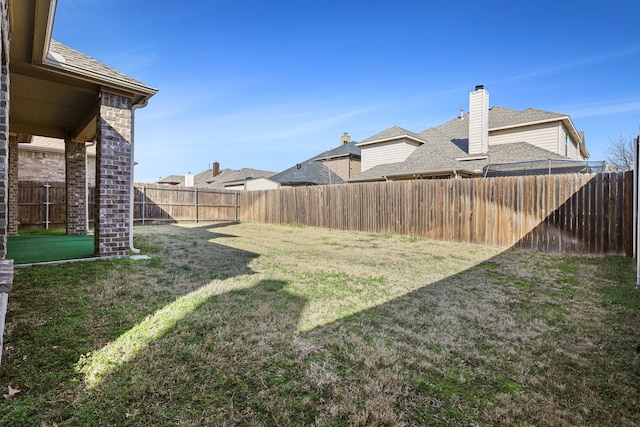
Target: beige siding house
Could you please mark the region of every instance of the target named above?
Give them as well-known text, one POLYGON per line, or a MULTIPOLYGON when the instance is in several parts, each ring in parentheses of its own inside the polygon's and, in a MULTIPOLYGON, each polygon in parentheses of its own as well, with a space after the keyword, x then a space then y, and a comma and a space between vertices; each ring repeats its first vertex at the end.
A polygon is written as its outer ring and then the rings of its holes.
POLYGON ((583 137, 576 131, 568 116, 563 116, 567 119, 559 118, 552 118, 545 122, 528 124, 522 123, 504 128, 494 128, 489 130, 489 146, 495 145, 512 143, 517 142, 527 142, 535 146, 542 148, 573 160, 583 160, 588 157, 588 153, 585 148, 583 137))
MULTIPOLYGON (((478 86, 469 94, 469 112, 439 126, 416 133, 395 126, 362 141, 356 145, 361 148, 362 164, 362 173, 350 179, 350 183, 376 180, 484 176, 488 167, 526 162, 537 162, 552 161, 559 165, 557 170, 570 168, 579 169, 581 163, 589 167, 584 161, 589 157, 582 132, 578 132, 568 115, 533 109, 518 111, 496 106, 489 108, 489 92, 482 86, 478 86)), ((533 165, 528 172, 534 173, 533 165)))
POLYGON ((329 170, 334 173, 340 177, 344 180, 348 180, 348 179, 361 173, 361 162, 359 158, 357 159, 341 157, 340 158, 324 159, 325 158, 320 159, 329 170))
POLYGON ((244 191, 269 190, 276 189, 280 187, 280 183, 264 177, 259 178, 250 179, 239 181, 225 182, 225 190, 244 191))
POLYGON ((405 132, 400 131, 398 135, 380 139, 377 135, 357 145, 361 148, 362 162, 361 171, 363 172, 381 163, 392 163, 405 161, 423 141, 411 137, 407 135, 401 135, 405 132))

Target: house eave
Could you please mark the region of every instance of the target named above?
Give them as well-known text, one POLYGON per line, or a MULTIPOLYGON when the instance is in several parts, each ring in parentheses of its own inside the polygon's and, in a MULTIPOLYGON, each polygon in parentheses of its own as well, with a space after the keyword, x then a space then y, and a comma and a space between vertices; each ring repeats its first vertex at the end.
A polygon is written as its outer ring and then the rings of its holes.
POLYGON ((359 147, 387 142, 403 139, 411 140, 419 143, 424 145, 425 141, 415 137, 407 134, 400 135, 381 139, 379 139, 370 141, 366 141, 354 144, 359 147))
POLYGON ((157 93, 158 89, 148 86, 121 79, 95 72, 71 65, 67 64, 63 66, 56 62, 45 58, 45 61, 35 67, 57 74, 70 77, 87 83, 96 85, 107 91, 114 91, 117 93, 130 94, 134 95, 134 102, 139 103, 149 98, 157 93))
POLYGON ((314 159, 315 160, 323 161, 324 160, 331 160, 341 158, 356 158, 361 156, 351 153, 343 153, 345 154, 341 154, 329 156, 319 156, 314 159))

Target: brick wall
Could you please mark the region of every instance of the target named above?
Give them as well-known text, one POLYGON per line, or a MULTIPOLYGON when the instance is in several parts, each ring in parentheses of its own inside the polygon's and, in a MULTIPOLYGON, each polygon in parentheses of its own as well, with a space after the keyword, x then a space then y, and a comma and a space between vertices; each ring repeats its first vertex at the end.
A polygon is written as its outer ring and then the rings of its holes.
POLYGON ((2 17, 1 21, 2 29, 2 34, 0 58, 1 62, 0 69, 0 259, 6 259, 7 226, 8 198, 8 154, 9 132, 9 91, 10 87, 9 70, 9 56, 8 52, 9 44, 9 20, 6 1, 2 0, 0 3, 2 10, 2 17))
POLYGON ((84 235, 87 231, 87 191, 86 178, 87 174, 86 169, 86 149, 85 144, 68 141, 65 142, 66 172, 66 231, 67 235, 84 235))
POLYGON ((132 103, 130 98, 102 92, 100 100, 97 128, 96 159, 98 171, 96 185, 95 252, 96 256, 127 256, 129 252, 130 203, 132 171, 131 128, 132 115, 131 111, 132 103))
MULTIPOLYGON (((48 150, 39 151, 35 150, 31 147, 28 149, 21 147, 18 151, 18 178, 20 181, 43 182, 65 182, 65 155, 63 150, 59 151, 48 150)), ((95 169, 96 161, 95 156, 89 155, 87 158, 87 182, 90 187, 95 186, 95 169)))

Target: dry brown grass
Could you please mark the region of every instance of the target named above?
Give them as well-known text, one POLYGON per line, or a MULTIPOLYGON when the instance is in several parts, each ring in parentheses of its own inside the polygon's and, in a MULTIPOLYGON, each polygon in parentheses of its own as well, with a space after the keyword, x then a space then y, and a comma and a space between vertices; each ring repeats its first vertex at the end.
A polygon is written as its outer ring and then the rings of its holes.
MULTIPOLYGON (((290 226, 238 224, 223 226, 153 226, 136 228, 136 243, 154 259, 144 262, 114 262, 102 276, 71 291, 81 297, 83 326, 96 335, 76 345, 81 356, 68 359, 76 369, 48 388, 33 386, 4 408, 2 421, 16 421, 21 413, 31 423, 138 425, 164 424, 197 425, 631 425, 639 423, 637 378, 638 358, 632 344, 640 322, 638 293, 628 281, 634 271, 624 258, 569 257, 408 238, 290 226), (72 408, 49 396, 57 392, 74 403, 72 408), (630 289, 622 299, 609 289, 630 289), (611 275, 612 264, 622 274, 611 275)), ((32 369, 24 364, 13 372, 6 368, 21 358, 28 345, 17 336, 8 339, 13 348, 0 372, 3 381, 21 384, 32 369)), ((39 313, 16 310, 10 328, 24 330, 42 326, 39 313)), ((29 304, 27 288, 34 286, 34 275, 19 275, 12 304, 29 304)))

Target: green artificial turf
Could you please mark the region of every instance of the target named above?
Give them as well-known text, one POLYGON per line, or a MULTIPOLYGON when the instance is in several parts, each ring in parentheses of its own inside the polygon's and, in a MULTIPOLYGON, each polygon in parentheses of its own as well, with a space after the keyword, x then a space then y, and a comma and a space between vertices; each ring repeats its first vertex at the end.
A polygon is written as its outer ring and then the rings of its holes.
POLYGON ((19 236, 9 236, 7 239, 7 252, 6 259, 14 259, 14 264, 26 264, 93 257, 94 251, 94 241, 93 236, 81 235, 83 236, 71 236, 56 234, 45 234, 47 235, 26 233, 19 236))

